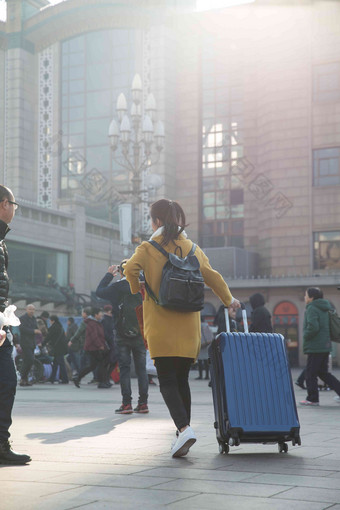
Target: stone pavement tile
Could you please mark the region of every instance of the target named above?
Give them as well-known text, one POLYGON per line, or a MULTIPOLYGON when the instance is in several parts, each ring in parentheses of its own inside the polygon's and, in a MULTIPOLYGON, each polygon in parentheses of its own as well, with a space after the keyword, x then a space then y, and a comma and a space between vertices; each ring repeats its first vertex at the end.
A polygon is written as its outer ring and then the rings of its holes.
POLYGON ((173 479, 165 477, 126 475, 91 473, 81 473, 69 473, 61 475, 60 473, 53 479, 54 483, 66 483, 78 485, 115 487, 126 488, 148 488, 160 483, 165 483, 173 479))
POLYGON ((1 494, 6 494, 6 497, 15 496, 19 494, 26 494, 26 497, 39 497, 44 496, 53 495, 59 492, 66 491, 69 489, 75 489, 74 485, 53 483, 47 482, 38 482, 34 483, 22 481, 18 482, 15 480, 10 481, 5 481, 1 483, 1 494))
POLYGON ((57 471, 46 471, 42 469, 40 470, 35 467, 37 466, 29 465, 25 466, 4 466, 0 468, 0 480, 2 485, 6 481, 12 481, 14 480, 18 482, 26 481, 29 482, 35 482, 48 480, 57 476, 61 473, 57 471))
POLYGON ((321 477, 319 478, 306 475, 305 476, 293 475, 271 474, 263 474, 261 475, 257 475, 246 481, 250 483, 276 484, 280 484, 288 486, 311 487, 329 489, 339 489, 339 481, 336 479, 328 477, 321 477))
MULTIPOLYGON (((52 496, 41 498, 38 506, 29 510, 65 510, 77 508, 82 504, 97 502, 111 502, 111 509, 118 510, 125 510, 130 503, 130 509, 148 509, 150 505, 157 505, 153 508, 160 508, 164 505, 178 501, 185 500, 195 495, 195 493, 178 491, 174 490, 168 491, 160 491, 141 489, 133 489, 85 486, 56 494, 52 496)), ((85 505, 84 510, 88 510, 85 505)))
POLYGON ((211 470, 199 469, 196 468, 192 469, 170 468, 165 467, 161 468, 157 468, 138 473, 142 476, 147 475, 157 477, 168 477, 177 479, 182 478, 200 480, 225 481, 231 482, 244 480, 254 476, 258 476, 258 473, 240 472, 230 470, 230 471, 211 470))
MULTIPOLYGON (((246 497, 229 495, 209 494, 201 494, 181 502, 173 503, 167 506, 167 510, 209 510, 213 509, 230 510, 287 510, 287 502, 278 500, 273 498, 265 499, 261 497, 246 497)), ((289 510, 326 510, 327 506, 322 503, 315 503, 299 501, 291 501, 289 504, 289 510)))
POLYGON ((159 484, 161 485, 154 486, 154 489, 171 490, 195 492, 200 493, 223 494, 243 495, 261 497, 269 497, 289 489, 292 487, 288 486, 269 484, 251 484, 239 482, 224 482, 203 480, 187 479, 178 479, 170 482, 159 484))
POLYGON ((247 471, 261 473, 290 474, 314 476, 318 477, 323 476, 328 476, 335 471, 339 469, 339 465, 334 466, 327 462, 323 465, 324 461, 300 458, 287 454, 260 454, 250 453, 252 454, 240 455, 229 454, 220 456, 225 459, 225 466, 219 468, 221 471, 233 469, 237 471, 247 471))
MULTIPOLYGON (((81 472, 86 473, 119 474, 124 474, 128 475, 151 468, 148 466, 129 465, 112 463, 110 462, 104 463, 101 459, 97 462, 88 463, 84 462, 80 463, 64 460, 58 462, 49 460, 47 461, 34 461, 25 467, 38 472, 53 472, 55 475, 67 473, 77 473, 81 472)), ((1 467, 0 469, 0 480, 1 478, 1 467)), ((10 468, 12 471, 13 467, 10 468)))
POLYGON ((277 498, 289 500, 294 500, 311 501, 315 502, 317 501, 327 503, 340 503, 340 486, 338 490, 315 488, 296 487, 288 490, 287 491, 276 496, 277 498))

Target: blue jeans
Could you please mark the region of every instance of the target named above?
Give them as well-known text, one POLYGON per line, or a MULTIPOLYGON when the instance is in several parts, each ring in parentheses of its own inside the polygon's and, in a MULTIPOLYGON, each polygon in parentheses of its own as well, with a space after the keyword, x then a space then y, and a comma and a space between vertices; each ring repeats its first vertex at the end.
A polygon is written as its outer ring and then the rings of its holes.
POLYGON ((16 390, 17 380, 16 371, 12 355, 12 345, 6 340, 4 344, 0 348, 0 442, 7 441, 10 436, 9 429, 12 422, 11 416, 16 390))
POLYGON ((131 404, 132 399, 131 382, 130 370, 131 362, 131 354, 133 355, 136 373, 138 380, 139 397, 138 402, 140 404, 147 403, 148 397, 148 378, 146 370, 146 349, 142 337, 140 336, 130 339, 117 337, 118 359, 120 374, 120 384, 123 403, 125 405, 131 404))
POLYGON ((75 352, 70 350, 68 356, 68 360, 70 363, 73 370, 79 374, 84 365, 83 360, 82 362, 83 355, 83 351, 79 351, 75 352))

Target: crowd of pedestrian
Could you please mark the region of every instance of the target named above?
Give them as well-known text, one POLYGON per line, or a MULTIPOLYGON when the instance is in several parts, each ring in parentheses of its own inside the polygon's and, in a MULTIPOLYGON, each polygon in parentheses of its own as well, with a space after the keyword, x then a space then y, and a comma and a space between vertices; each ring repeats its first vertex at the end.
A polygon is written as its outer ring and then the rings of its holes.
MULTIPOLYGON (((150 378, 147 371, 147 360, 152 359, 158 379, 160 391, 176 428, 176 434, 171 449, 172 457, 184 457, 197 439, 191 424, 191 397, 188 373, 197 360, 198 380, 209 380, 208 348, 215 336, 226 330, 225 307, 228 307, 230 332, 242 332, 242 321, 238 320, 237 311, 241 303, 234 298, 222 276, 211 267, 208 259, 202 250, 188 239, 184 230, 186 223, 184 211, 177 202, 163 199, 151 205, 151 221, 153 233, 149 242, 143 242, 131 257, 117 265, 111 265, 99 283, 96 292, 98 298, 107 302, 103 307, 85 307, 82 311, 82 321, 77 324, 74 317, 68 317, 65 330, 59 316, 44 311, 36 318, 34 304, 28 304, 25 312, 20 318, 20 329, 15 341, 21 350, 20 386, 27 387, 33 384, 30 375, 37 349, 46 354, 52 370, 45 382, 52 383, 69 384, 71 379, 78 389, 84 377, 91 372, 99 390, 113 387, 112 378, 118 364, 121 401, 116 410, 116 414, 149 413, 148 399, 150 378), (188 296, 186 314, 177 304, 164 302, 156 296, 158 289, 170 284, 164 272, 166 259, 173 261, 179 256, 182 261, 189 259, 199 271, 195 296, 188 296), (211 328, 196 302, 204 285, 209 286, 223 303, 215 316, 211 328), (138 382, 138 400, 134 407, 131 383, 133 361, 138 382), (137 308, 142 308, 142 325, 136 314, 137 308)), ((336 399, 340 404, 340 383, 328 370, 328 360, 332 345, 328 313, 333 309, 319 288, 307 288, 305 295, 306 309, 303 328, 303 350, 307 357, 307 367, 296 383, 307 390, 307 398, 299 403, 310 407, 319 405, 318 377, 337 393, 336 399)), ((8 441, 16 383, 16 376, 12 358, 12 336, 10 328, 4 329, 0 335, 0 462, 25 463, 30 461, 29 456, 18 454, 12 450, 8 441)), ((13 195, 7 188, 0 186, 0 296, 0 312, 7 307, 8 283, 6 270, 8 259, 4 238, 16 206, 13 195)), ((262 294, 256 293, 248 298, 252 308, 249 332, 273 333, 271 317, 262 294)), ((183 304, 182 291, 177 291, 176 299, 183 304)))

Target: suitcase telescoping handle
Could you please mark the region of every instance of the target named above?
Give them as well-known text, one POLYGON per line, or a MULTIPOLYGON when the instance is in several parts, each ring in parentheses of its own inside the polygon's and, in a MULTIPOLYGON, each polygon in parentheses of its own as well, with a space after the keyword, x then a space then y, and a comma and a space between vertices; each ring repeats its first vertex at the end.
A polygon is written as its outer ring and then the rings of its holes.
MULTIPOLYGON (((245 333, 249 333, 248 325, 247 316, 245 305, 245 304, 241 302, 242 316, 243 320, 244 330, 245 333)), ((227 306, 225 309, 225 313, 226 329, 229 334, 230 332, 230 323, 228 311, 228 310, 227 306)))

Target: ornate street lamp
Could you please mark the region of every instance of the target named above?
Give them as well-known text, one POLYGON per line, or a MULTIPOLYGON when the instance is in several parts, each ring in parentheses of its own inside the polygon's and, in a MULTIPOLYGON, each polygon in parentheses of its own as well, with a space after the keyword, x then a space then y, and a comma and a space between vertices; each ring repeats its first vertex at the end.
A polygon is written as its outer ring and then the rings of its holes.
POLYGON ((124 93, 119 94, 116 107, 118 122, 114 118, 110 123, 108 135, 114 160, 118 166, 127 171, 129 177, 128 190, 119 191, 121 195, 125 195, 132 208, 132 230, 131 235, 132 243, 140 240, 143 236, 145 228, 141 228, 140 220, 145 214, 145 210, 148 206, 148 183, 153 182, 152 187, 161 185, 159 179, 150 179, 150 168, 159 161, 161 152, 164 147, 164 127, 162 121, 157 121, 154 128, 156 112, 156 103, 153 94, 149 93, 144 106, 142 101, 143 95, 142 83, 140 75, 136 74, 133 79, 131 88, 132 96, 132 102, 129 116, 127 103, 124 93))

